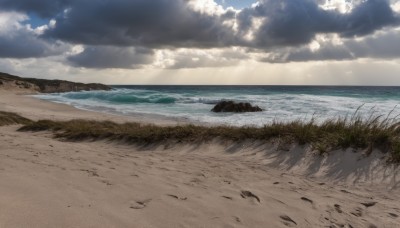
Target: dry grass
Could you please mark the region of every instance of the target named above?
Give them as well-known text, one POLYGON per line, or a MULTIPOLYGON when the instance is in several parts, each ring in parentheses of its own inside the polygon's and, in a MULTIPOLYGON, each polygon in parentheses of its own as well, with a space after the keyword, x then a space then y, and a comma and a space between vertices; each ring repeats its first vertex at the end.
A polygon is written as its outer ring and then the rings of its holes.
POLYGON ((397 117, 371 115, 370 118, 364 119, 355 114, 351 117, 328 120, 318 124, 313 119, 309 121, 295 121, 287 123, 275 122, 263 127, 237 127, 219 126, 211 127, 190 125, 178 126, 167 126, 145 125, 137 123, 129 123, 119 124, 107 121, 95 121, 83 120, 61 121, 42 120, 35 122, 13 113, 5 112, 0 112, 0 126, 16 124, 26 125, 19 129, 25 131, 53 131, 56 137, 74 141, 87 140, 100 140, 104 139, 132 143, 159 143, 167 141, 182 143, 201 142, 210 141, 217 138, 234 141, 254 140, 267 141, 279 138, 288 143, 293 142, 301 144, 308 144, 321 153, 327 153, 333 150, 350 148, 371 150, 376 149, 390 153, 393 162, 400 162, 400 124, 397 117))
POLYGON ((0 111, 0 126, 3 126, 17 124, 22 124, 24 125, 32 123, 32 121, 21 116, 17 114, 13 113, 0 111))
POLYGON ((210 141, 216 138, 235 141, 254 140, 262 140, 266 141, 277 138, 285 139, 285 141, 311 145, 322 154, 337 149, 345 149, 350 147, 358 149, 367 149, 371 151, 374 149, 379 149, 384 152, 391 152, 392 161, 396 162, 400 162, 400 130, 397 118, 390 118, 390 113, 387 117, 371 115, 369 119, 363 119, 356 114, 349 118, 340 118, 330 120, 317 124, 315 120, 306 121, 295 121, 288 123, 275 122, 260 128, 254 127, 233 127, 221 126, 211 127, 188 125, 167 127, 151 125, 144 125, 137 123, 131 123, 119 124, 107 121, 101 122, 97 121, 79 120, 75 120, 63 122, 46 120, 30 123, 20 129, 22 131, 43 131, 47 130, 54 131, 56 137, 64 138, 70 140, 99 140, 104 139, 134 143, 158 143, 166 141, 172 141, 185 143, 210 141))

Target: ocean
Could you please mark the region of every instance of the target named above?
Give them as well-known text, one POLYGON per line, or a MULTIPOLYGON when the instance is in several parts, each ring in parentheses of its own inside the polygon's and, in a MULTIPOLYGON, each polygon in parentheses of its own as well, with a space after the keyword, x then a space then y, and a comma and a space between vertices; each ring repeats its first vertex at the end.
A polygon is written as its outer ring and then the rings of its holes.
POLYGON ((139 86, 135 85, 114 86, 112 91, 90 91, 35 95, 35 97, 46 100, 61 103, 68 104, 81 109, 124 115, 153 115, 165 118, 184 119, 195 122, 236 126, 261 126, 276 121, 308 120, 312 118, 321 121, 332 118, 351 116, 359 109, 358 114, 365 118, 375 115, 387 115, 391 113, 392 118, 400 114, 400 107, 396 107, 400 104, 400 87, 369 87, 337 86, 139 86), (262 108, 264 112, 250 113, 214 113, 210 111, 217 102, 222 100, 232 100, 240 102, 249 102, 262 108))

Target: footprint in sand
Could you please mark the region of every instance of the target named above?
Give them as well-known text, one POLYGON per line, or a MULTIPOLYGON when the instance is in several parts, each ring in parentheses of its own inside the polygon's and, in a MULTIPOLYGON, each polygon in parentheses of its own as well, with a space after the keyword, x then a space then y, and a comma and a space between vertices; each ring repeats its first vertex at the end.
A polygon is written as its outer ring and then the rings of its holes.
POLYGON ((334 206, 335 210, 339 213, 342 213, 343 212, 340 205, 336 204, 334 206))
POLYGON ((152 199, 148 199, 140 201, 136 201, 129 207, 132 209, 143 209, 150 203, 152 199))
POLYGON ((368 202, 364 203, 360 203, 363 205, 368 208, 369 207, 375 206, 374 205, 378 202, 368 202))
POLYGON ((101 182, 107 185, 107 186, 111 186, 113 184, 111 183, 107 180, 102 180, 99 182, 101 182))
POLYGON ((185 201, 183 200, 187 200, 187 197, 179 197, 175 195, 169 194, 167 194, 167 196, 180 200, 185 201))
POLYGON ((233 200, 233 197, 227 196, 221 196, 224 198, 231 200, 233 200))
POLYGON ((246 199, 247 198, 253 198, 257 200, 259 204, 261 202, 259 197, 251 192, 249 191, 241 191, 241 194, 240 194, 242 198, 246 199))
POLYGON ((94 170, 82 169, 79 170, 85 172, 86 172, 90 175, 88 176, 99 177, 98 173, 94 170))
POLYGON ((235 216, 233 216, 233 217, 237 223, 241 223, 241 219, 239 217, 235 216))
POLYGON ((355 209, 352 213, 351 211, 351 214, 357 217, 361 217, 362 215, 362 209, 358 207, 356 208, 355 209))
POLYGON ((313 201, 312 200, 305 197, 301 197, 301 200, 308 202, 312 204, 313 204, 313 201))
POLYGON ((281 215, 280 217, 283 221, 282 220, 283 224, 285 224, 287 226, 291 227, 296 225, 297 227, 297 223, 292 219, 289 216, 285 215, 281 215))

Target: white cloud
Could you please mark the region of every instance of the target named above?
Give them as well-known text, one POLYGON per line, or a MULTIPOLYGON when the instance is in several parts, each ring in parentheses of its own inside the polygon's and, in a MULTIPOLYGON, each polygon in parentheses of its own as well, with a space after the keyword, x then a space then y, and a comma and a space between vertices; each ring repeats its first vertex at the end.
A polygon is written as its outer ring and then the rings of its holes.
POLYGON ((190 0, 188 3, 189 6, 196 11, 200 12, 204 14, 215 15, 222 15, 225 11, 223 7, 215 2, 214 0, 190 0))
POLYGON ((249 59, 250 56, 245 52, 245 49, 237 47, 232 48, 216 49, 188 49, 184 48, 171 51, 172 50, 160 50, 156 51, 153 67, 160 68, 172 69, 193 68, 225 67, 237 65, 239 63, 244 60, 249 59))
POLYGON ((25 26, 21 25, 21 22, 25 21, 29 18, 24 14, 12 12, 0 12, 0 35, 9 35, 9 33, 13 33, 15 30, 24 29, 22 28, 25 26))
POLYGON ((348 13, 353 9, 354 5, 353 6, 353 1, 345 0, 326 0, 325 3, 320 5, 320 7, 326 10, 337 10, 342 13, 348 13))
POLYGON ((400 1, 395 1, 395 3, 391 5, 392 8, 395 12, 400 13, 400 1))

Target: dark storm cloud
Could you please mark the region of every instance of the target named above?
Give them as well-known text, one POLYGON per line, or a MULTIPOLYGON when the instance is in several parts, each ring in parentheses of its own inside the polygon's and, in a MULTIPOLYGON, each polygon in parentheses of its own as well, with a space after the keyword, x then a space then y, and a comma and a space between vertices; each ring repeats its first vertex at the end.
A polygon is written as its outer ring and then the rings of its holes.
POLYGON ((94 47, 90 46, 85 48, 85 50, 79 54, 68 57, 68 61, 75 66, 89 68, 129 68, 127 69, 135 68, 139 68, 144 65, 152 63, 154 59, 154 54, 151 50, 143 48, 135 48, 129 47, 125 48, 109 46, 94 47))
POLYGON ((390 6, 388 1, 384 0, 370 0, 363 2, 357 7, 348 15, 344 16, 340 25, 338 32, 340 35, 344 37, 361 36, 369 34, 386 26, 390 26, 399 25, 400 21, 399 15, 396 15, 390 6))
POLYGON ((0 0, 0 11, 10 10, 13 11, 17 11, 27 13, 34 13, 44 18, 50 18, 55 16, 61 12, 67 7, 75 0, 0 0))
MULTIPOLYGON (((303 46, 311 42, 317 34, 337 34, 348 43, 352 42, 357 43, 353 38, 367 36, 385 28, 399 26, 399 15, 392 10, 389 0, 357 0, 354 9, 344 14, 334 10, 324 10, 319 5, 324 0, 261 0, 256 7, 244 9, 238 13, 231 10, 221 14, 210 14, 198 12, 190 7, 188 3, 193 0, 29 0, 0 0, 0 11, 15 11, 38 15, 43 18, 55 18, 56 25, 46 30, 40 39, 31 34, 31 41, 20 44, 23 40, 13 40, 0 36, 0 47, 4 50, 0 55, 18 58, 26 56, 45 56, 45 42, 52 43, 54 39, 69 43, 86 45, 85 51, 77 55, 68 58, 69 62, 77 66, 97 68, 117 67, 124 68, 136 67, 151 63, 153 53, 141 53, 137 47, 144 47, 148 49, 156 49, 161 48, 172 49, 184 47, 189 48, 215 48, 237 46, 250 48, 252 50, 264 52, 275 52, 273 56, 282 61, 293 61, 320 58, 332 59, 339 58, 347 59, 362 55, 363 47, 355 54, 345 50, 349 47, 335 47, 335 50, 321 49, 318 55, 308 52, 303 46), (234 20, 239 28, 235 30, 229 22, 234 20), (244 39, 249 33, 253 33, 253 39, 244 39), (25 55, 21 54, 24 48, 30 51, 25 55), (259 20, 259 26, 255 26, 254 20, 259 20), (284 53, 280 48, 292 50, 284 53)), ((201 65, 212 64, 207 60, 185 61, 185 55, 180 61, 179 67, 201 65)))
MULTIPOLYGON (((83 1, 75 2, 68 11, 67 15, 61 15, 57 18, 57 27, 46 32, 45 36, 59 39, 70 42, 92 45, 140 46, 157 47, 207 47, 224 46, 234 44, 234 35, 231 29, 223 25, 221 17, 204 14, 195 11, 190 8, 185 0, 133 0, 105 0, 101 1, 83 1)), ((235 16, 231 14, 224 15, 224 18, 235 16)))
POLYGON ((61 54, 68 49, 67 45, 62 44, 58 42, 52 41, 45 41, 36 37, 33 33, 23 28, 6 34, 0 34, 0 58, 29 58, 44 57, 61 54))
POLYGON ((349 13, 343 14, 337 11, 331 10, 325 10, 320 7, 316 1, 308 0, 282 0, 278 1, 274 0, 263 0, 254 8, 248 8, 239 13, 239 27, 242 34, 247 31, 251 30, 253 18, 264 19, 259 29, 255 34, 255 39, 251 45, 260 48, 267 48, 277 46, 295 46, 308 43, 314 38, 316 34, 329 33, 336 33, 343 37, 348 38, 356 36, 363 36, 374 32, 387 26, 394 26, 399 25, 400 21, 399 17, 391 8, 388 1, 384 0, 370 0, 364 1, 359 4, 349 13))
POLYGON ((16 37, 13 39, 8 39, 4 37, 0 37, 0 58, 18 58, 43 57, 51 55, 55 53, 50 46, 46 43, 36 39, 21 37, 16 37))
POLYGON ((205 14, 195 11, 188 6, 188 0, 149 0, 103 0, 101 1, 82 1, 70 2, 70 8, 66 15, 58 14, 56 27, 46 32, 45 36, 60 39, 69 42, 92 45, 145 46, 153 48, 164 47, 170 48, 179 47, 197 47, 201 48, 210 47, 245 46, 263 49, 278 46, 294 46, 308 43, 319 33, 336 33, 343 37, 365 36, 385 27, 399 25, 400 19, 391 8, 388 0, 372 0, 362 1, 349 13, 343 14, 334 10, 323 10, 315 0, 264 0, 259 2, 257 7, 244 9, 236 15, 232 10, 218 16, 205 14), (260 27, 254 31, 254 40, 247 41, 243 38, 247 32, 254 29, 253 19, 259 19, 263 21, 260 27), (228 20, 236 18, 239 28, 237 33, 231 28, 223 24, 228 20))
POLYGON ((400 35, 400 31, 391 31, 364 38, 362 41, 348 40, 339 45, 330 42, 321 44, 320 49, 312 50, 307 46, 299 48, 289 48, 275 53, 275 54, 261 60, 267 62, 276 62, 280 63, 291 62, 319 61, 332 60, 350 60, 362 58, 391 59, 400 57, 400 45, 398 45, 400 35))

